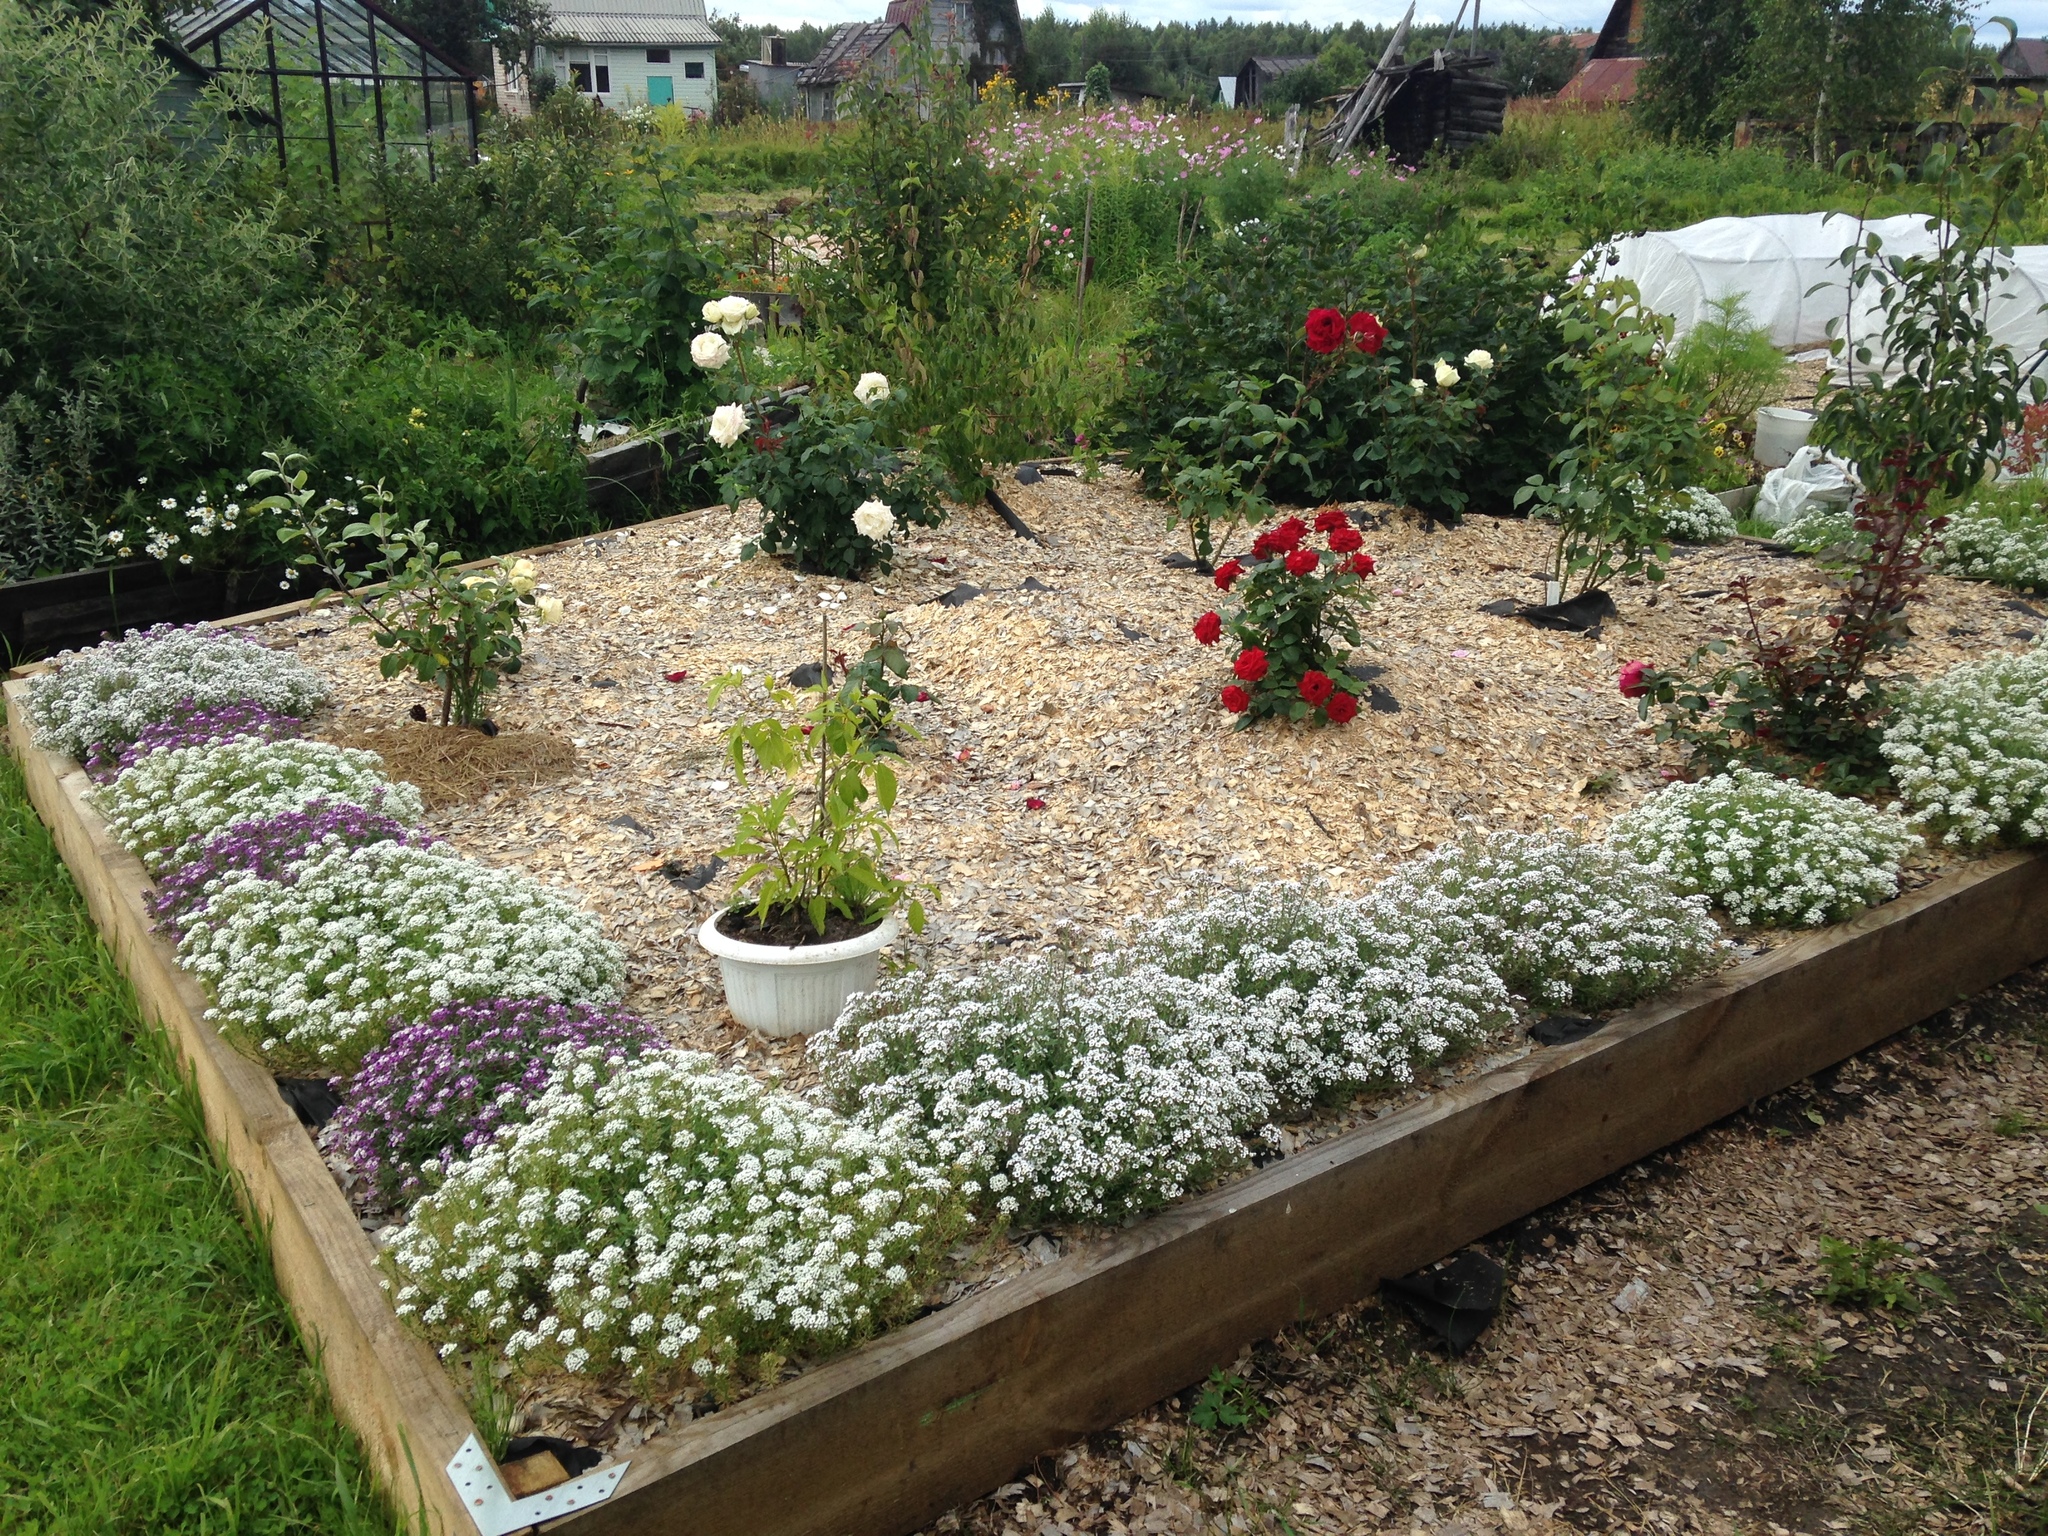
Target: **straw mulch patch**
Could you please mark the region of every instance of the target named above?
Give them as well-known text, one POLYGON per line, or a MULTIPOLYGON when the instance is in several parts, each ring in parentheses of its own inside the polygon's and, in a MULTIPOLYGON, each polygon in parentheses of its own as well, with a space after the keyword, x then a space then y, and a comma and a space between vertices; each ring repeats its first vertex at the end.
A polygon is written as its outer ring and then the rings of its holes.
POLYGON ((472 803, 490 792, 517 792, 569 777, 576 765, 576 750, 568 739, 549 730, 502 731, 493 736, 476 729, 409 723, 334 733, 332 738, 338 745, 377 752, 391 776, 417 785, 430 811, 472 803))

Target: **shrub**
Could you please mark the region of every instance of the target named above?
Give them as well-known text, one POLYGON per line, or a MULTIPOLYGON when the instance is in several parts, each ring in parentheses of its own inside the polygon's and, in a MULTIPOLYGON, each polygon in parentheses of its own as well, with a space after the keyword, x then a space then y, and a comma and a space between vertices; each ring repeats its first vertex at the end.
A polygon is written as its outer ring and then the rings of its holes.
POLYGON ((876 409, 858 400, 817 396, 803 399, 787 423, 760 422, 745 431, 745 441, 738 441, 722 491, 727 503, 736 507, 743 499, 758 499, 763 509, 762 533, 741 552, 789 553, 802 570, 855 579, 874 567, 889 572, 894 552, 889 533, 903 525, 934 527, 943 521, 945 512, 930 478, 921 467, 887 446, 876 409), (855 516, 868 503, 880 503, 890 516, 872 535, 855 516))
POLYGON ((621 1010, 524 999, 496 998, 438 1008, 425 1021, 396 1029, 389 1040, 369 1051, 347 1087, 344 1103, 331 1122, 336 1146, 388 1201, 415 1198, 457 1158, 475 1153, 503 1126, 521 1121, 548 1081, 549 1064, 563 1048, 600 1051, 608 1067, 668 1044, 659 1029, 621 1010))
POLYGON ((1899 701, 1883 741, 1883 753, 1913 821, 1935 830, 1949 846, 1972 848, 2000 838, 2019 844, 2048 841, 2048 648, 2038 645, 2025 652, 1963 664, 1933 683, 1908 691, 1899 701))
POLYGON ((1966 579, 1989 581, 2024 591, 2048 593, 2048 517, 2034 487, 2023 502, 2007 497, 1982 496, 1951 514, 1941 532, 1935 560, 1946 574, 1966 579))
POLYGON ((915 1312, 924 1285, 966 1222, 945 1177, 891 1141, 689 1051, 654 1051, 613 1070, 601 1048, 561 1052, 552 1077, 524 1123, 507 1127, 421 1200, 387 1255, 396 1310, 452 1354, 463 1345, 499 1348, 511 1363, 594 1375, 628 1369, 647 1381, 684 1368, 714 1392, 729 1388, 746 1368, 774 1376, 765 1358, 823 1354, 915 1312))
POLYGON ((348 801, 414 823, 424 811, 418 791, 409 784, 388 782, 377 754, 316 741, 240 739, 218 745, 180 748, 152 754, 92 795, 115 838, 157 873, 184 862, 198 839, 238 821, 262 819, 321 800, 348 801))
POLYGON ((1451 932, 1465 931, 1476 952, 1491 960, 1510 989, 1540 1006, 1600 1009, 1625 1006, 1713 966, 1726 946, 1703 897, 1679 895, 1666 880, 1614 848, 1559 836, 1500 831, 1447 845, 1397 871, 1372 891, 1369 900, 1378 910, 1427 917, 1451 932))
POLYGON ((1273 1118, 1345 1092, 1411 1081, 1418 1071, 1506 1024, 1508 995, 1484 957, 1467 952, 1460 932, 1420 912, 1372 909, 1294 884, 1227 888, 1139 928, 1088 971, 1055 957, 1012 958, 971 976, 914 973, 854 999, 834 1028, 814 1038, 811 1055, 831 1102, 864 1123, 895 1126, 938 1159, 965 1167, 994 1211, 1034 1221, 1111 1221, 1160 1207, 1246 1160, 1246 1138, 1268 1132, 1273 1118))
POLYGON ((84 765, 87 775, 99 784, 109 782, 142 758, 154 752, 192 746, 216 746, 231 740, 250 738, 273 741, 301 735, 304 722, 297 717, 279 714, 251 700, 237 700, 221 706, 203 707, 189 698, 179 701, 168 718, 145 725, 131 743, 97 743, 88 752, 84 765))
POLYGON ((1313 530, 1301 518, 1291 516, 1253 541, 1250 565, 1231 559, 1215 570, 1215 584, 1226 592, 1242 580, 1237 609, 1227 622, 1214 613, 1204 614, 1193 627, 1196 640, 1211 645, 1227 630, 1238 647, 1232 666, 1235 680, 1221 691, 1221 703, 1245 725, 1269 716, 1342 725, 1357 716, 1356 683, 1344 669, 1352 650, 1364 639, 1359 625, 1367 601, 1359 582, 1374 569, 1372 558, 1362 552, 1360 534, 1340 508, 1319 509, 1313 530), (1309 541, 1312 533, 1327 536, 1328 550, 1318 550, 1309 541))
POLYGON ((333 847, 361 847, 375 842, 398 841, 425 848, 431 840, 393 817, 353 803, 313 800, 303 808, 253 820, 238 820, 196 843, 182 863, 160 876, 148 903, 156 923, 178 940, 190 919, 203 910, 214 891, 232 875, 246 872, 266 880, 291 883, 302 860, 333 847))
POLYGON ((1263 1063, 1247 1040, 1240 1001, 1222 979, 1174 977, 1152 966, 1114 963, 1079 972, 1057 957, 1012 957, 966 976, 917 971, 854 997, 834 1027, 813 1037, 810 1050, 830 1102, 859 1122, 907 1135, 932 1162, 960 1165, 972 1182, 962 1190, 995 1212, 1034 1221, 1113 1221, 1163 1206, 1246 1159, 1243 1135, 1268 1121, 1278 1106, 1263 1063))
MULTIPOLYGON (((1542 301, 1554 280, 1536 267, 1466 238, 1391 219, 1356 195, 1318 195, 1195 248, 1145 295, 1130 346, 1131 382, 1117 435, 1152 490, 1161 489, 1182 455, 1176 436, 1185 418, 1215 418, 1243 379, 1306 378, 1311 370, 1300 317, 1321 304, 1376 312, 1393 332, 1396 354, 1427 374, 1438 356, 1454 362, 1479 348, 1499 362, 1486 384, 1494 392, 1463 487, 1474 511, 1507 511, 1516 486, 1546 465, 1559 444, 1563 381, 1547 369, 1562 343, 1542 301)), ((1381 433, 1381 413, 1371 408, 1388 381, 1380 368, 1353 368, 1323 387, 1318 418, 1273 470, 1265 489, 1273 500, 1306 505, 1358 497, 1377 471, 1363 452, 1381 433)))
POLYGON ((289 654, 273 651, 234 633, 160 626, 145 633, 130 631, 124 639, 57 656, 53 668, 30 679, 24 708, 37 745, 82 760, 95 745, 108 749, 134 740, 149 724, 170 719, 186 706, 209 709, 243 702, 303 719, 325 698, 325 685, 317 674, 289 654))
POLYGON ((212 989, 216 1006, 207 1014, 231 1040, 254 1050, 275 1069, 346 1073, 396 1025, 418 1022, 450 1002, 509 995, 567 1003, 617 1002, 623 981, 623 957, 595 919, 524 875, 459 860, 443 847, 424 849, 386 840, 359 847, 332 846, 301 860, 293 883, 267 881, 252 873, 232 876, 213 892, 205 911, 189 921, 178 952, 184 965, 212 989))
POLYGON ((1246 1030, 1286 1111, 1339 1094, 1411 1082, 1425 1068, 1505 1027, 1511 1017, 1507 989, 1485 957, 1472 951, 1461 928, 1441 923, 1428 907, 1397 908, 1339 899, 1295 882, 1228 887, 1141 926, 1129 937, 1128 952, 1174 976, 1219 979, 1246 1008, 1246 1030))
POLYGON ((1618 820, 1609 839, 1684 892, 1706 895, 1738 925, 1815 926, 1840 920, 1897 894, 1899 862, 1922 839, 1895 813, 1746 769, 1700 782, 1673 784, 1618 820))
POLYGON ((94 514, 102 500, 97 451, 101 425, 97 399, 81 391, 61 393, 47 410, 19 392, 0 400, 0 585, 88 567, 99 563, 109 550, 94 514))
POLYGON ((1724 542, 1734 537, 1737 532, 1735 515, 1718 496, 1700 486, 1691 486, 1659 500, 1658 509, 1663 525, 1663 536, 1667 539, 1698 543, 1724 542))

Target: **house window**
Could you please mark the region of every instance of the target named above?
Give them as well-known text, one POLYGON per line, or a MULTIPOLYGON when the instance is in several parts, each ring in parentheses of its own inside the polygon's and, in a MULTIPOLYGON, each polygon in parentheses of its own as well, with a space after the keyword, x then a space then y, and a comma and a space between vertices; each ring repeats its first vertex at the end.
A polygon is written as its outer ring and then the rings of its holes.
POLYGON ((670 64, 670 50, 666 48, 648 48, 646 52, 646 62, 650 64, 670 64))
POLYGON ((595 66, 596 83, 595 88, 597 94, 609 94, 611 90, 611 84, 610 73, 608 65, 600 64, 595 66))
POLYGON ((684 64, 685 77, 689 79, 703 79, 705 75, 705 67, 702 61, 691 61, 684 64))
POLYGON ((586 62, 572 61, 568 63, 569 81, 573 89, 580 93, 587 93, 591 90, 590 77, 590 65, 586 62))

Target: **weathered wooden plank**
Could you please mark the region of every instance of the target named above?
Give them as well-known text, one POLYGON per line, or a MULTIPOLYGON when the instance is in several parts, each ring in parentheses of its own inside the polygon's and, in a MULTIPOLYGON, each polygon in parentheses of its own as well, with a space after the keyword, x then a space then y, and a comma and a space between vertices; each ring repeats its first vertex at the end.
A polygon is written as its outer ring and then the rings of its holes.
POLYGON ((237 1189, 268 1239, 281 1291, 329 1384, 337 1411, 363 1442, 371 1467, 403 1517, 441 1536, 471 1536, 474 1530, 442 1469, 472 1429, 467 1414, 429 1348, 400 1325, 378 1284, 371 1245, 307 1134, 284 1103, 268 1073, 227 1045, 204 1020, 206 997, 151 930, 143 898, 149 883, 140 863, 110 838, 101 819, 80 799, 88 781, 75 765, 33 747, 20 706, 24 682, 6 683, 8 743, 22 766, 31 800, 49 828, 101 933, 135 988, 144 1016, 165 1028, 197 1090, 217 1155, 236 1175, 237 1189))
POLYGON ((1636 1010, 1584 1042, 1544 1051, 1151 1219, 1092 1253, 1077 1254, 911 1326, 641 1452, 614 1500, 586 1516, 578 1532, 679 1536, 739 1529, 820 1536, 903 1531, 999 1483, 1037 1452, 1112 1423, 1226 1363, 1241 1345, 1368 1295, 1382 1278, 1407 1272, 1865 1047, 2048 954, 2048 861, 2013 854, 1983 862, 1840 928, 1798 939, 1667 1002, 1636 1010))

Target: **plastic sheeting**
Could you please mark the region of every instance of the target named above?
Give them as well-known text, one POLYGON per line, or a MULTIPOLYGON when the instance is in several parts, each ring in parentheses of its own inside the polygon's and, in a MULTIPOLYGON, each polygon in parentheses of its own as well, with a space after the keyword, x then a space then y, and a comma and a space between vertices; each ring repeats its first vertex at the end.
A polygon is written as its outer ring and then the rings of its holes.
POLYGON ((1587 254, 1575 271, 1611 256, 1599 276, 1633 280, 1648 307, 1672 318, 1679 337, 1711 314, 1714 301, 1740 295, 1751 321, 1766 328, 1774 345, 1787 351, 1826 346, 1828 320, 1843 320, 1848 310, 1848 273, 1839 258, 1867 232, 1881 236, 1886 251, 1912 255, 1934 249, 1936 238, 1924 216, 1903 215, 1864 224, 1844 213, 1714 218, 1682 229, 1621 237, 1587 254))

